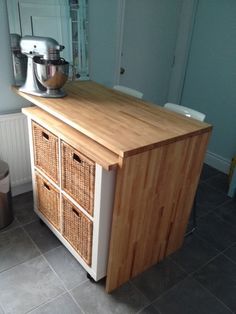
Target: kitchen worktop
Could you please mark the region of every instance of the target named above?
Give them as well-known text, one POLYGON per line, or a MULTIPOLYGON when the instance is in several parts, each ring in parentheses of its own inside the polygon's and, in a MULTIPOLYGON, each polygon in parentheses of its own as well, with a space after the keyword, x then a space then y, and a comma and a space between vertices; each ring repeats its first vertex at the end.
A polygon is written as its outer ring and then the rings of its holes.
POLYGON ((107 88, 101 85, 91 81, 77 81, 67 83, 65 89, 67 96, 63 98, 45 98, 34 96, 17 91, 17 93, 31 102, 95 141, 122 157, 130 156, 138 152, 142 152, 176 140, 183 139, 187 136, 199 134, 209 131, 212 127, 205 123, 199 122, 169 111, 161 106, 150 104, 138 99, 107 88))
MULTIPOLYGON (((148 268, 164 259, 182 246, 192 207, 212 126, 170 111, 162 107, 124 94, 91 81, 68 82, 65 86, 67 97, 55 99, 38 97, 16 91, 20 95, 37 106, 22 109, 28 117, 28 122, 31 147, 35 146, 32 136, 32 127, 44 128, 40 138, 45 137, 42 141, 47 143, 47 135, 43 134, 49 132, 57 139, 58 145, 57 155, 61 174, 63 169, 67 169, 63 174, 73 176, 78 173, 64 167, 74 162, 80 162, 78 156, 82 154, 96 166, 94 193, 90 193, 95 199, 94 217, 89 217, 93 220, 94 230, 91 263, 91 267, 84 265, 82 260, 77 257, 80 262, 96 280, 106 275, 106 291, 110 292, 148 268), (68 154, 68 162, 62 163, 65 147, 64 143, 79 152, 68 154), (112 215, 110 223, 108 216, 112 215)), ((62 177, 57 187, 64 196, 69 197, 63 187, 64 182, 62 177)), ((63 238, 52 228, 67 248, 74 252, 63 238)), ((32 172, 40 170, 32 161, 32 172)), ((34 160, 33 148, 31 150, 31 160, 34 160)), ((84 186, 78 183, 76 191, 84 186)), ((51 152, 46 148, 45 153, 51 152)), ((48 192, 43 188, 44 193, 48 192)))

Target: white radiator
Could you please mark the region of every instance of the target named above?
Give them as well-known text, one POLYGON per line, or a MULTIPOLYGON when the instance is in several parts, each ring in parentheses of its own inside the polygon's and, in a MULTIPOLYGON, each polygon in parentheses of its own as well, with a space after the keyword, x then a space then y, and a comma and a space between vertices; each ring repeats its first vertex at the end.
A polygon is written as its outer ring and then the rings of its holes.
POLYGON ((0 158, 9 164, 10 170, 10 175, 12 190, 13 195, 19 194, 25 192, 31 188, 31 177, 30 156, 27 125, 27 120, 25 116, 21 113, 12 113, 10 114, 6 114, 0 115, 0 158))

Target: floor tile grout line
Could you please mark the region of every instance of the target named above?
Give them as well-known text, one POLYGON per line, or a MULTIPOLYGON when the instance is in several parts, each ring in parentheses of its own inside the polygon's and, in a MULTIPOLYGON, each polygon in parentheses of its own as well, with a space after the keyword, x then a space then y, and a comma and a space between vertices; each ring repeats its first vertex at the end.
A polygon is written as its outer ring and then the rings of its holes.
MULTIPOLYGON (((217 188, 208 182, 207 181, 213 178, 208 178, 210 179, 205 180, 203 183, 207 185, 207 186, 212 188, 216 191, 226 195, 227 197, 227 193, 226 192, 221 190, 222 189, 217 188)), ((213 177, 219 176, 219 174, 218 174, 215 176, 213 177)))
MULTIPOLYGON (((68 292, 71 297, 78 307, 81 309, 82 313, 86 314, 82 307, 81 305, 80 307, 80 305, 75 298, 72 293, 73 290, 79 287, 86 282, 90 281, 88 280, 90 279, 85 279, 87 280, 82 281, 79 285, 69 290, 68 288, 68 292)), ((94 284, 96 284, 95 282, 94 284)))
POLYGON ((1 231, 0 229, 0 237, 1 235, 16 229, 22 226, 20 224, 13 227, 10 227, 10 225, 6 227, 6 230, 2 229, 1 231))
MULTIPOLYGON (((185 280, 190 279, 195 281, 196 282, 206 291, 218 301, 226 308, 232 313, 234 313, 225 303, 216 296, 209 290, 204 286, 196 279, 191 275, 193 274, 188 274, 188 276, 184 278, 184 279, 180 281, 169 289, 167 290, 155 299, 152 303, 153 304, 158 301, 161 297, 165 296, 165 294, 169 293, 171 290, 175 288, 179 285, 185 280)), ((160 310, 157 306, 159 313, 160 311, 160 310)))
MULTIPOLYGON (((235 261, 228 256, 223 252, 221 254, 230 261, 234 264, 236 265, 236 261, 235 261)), ((225 249, 225 251, 226 251, 226 250, 225 249)))
POLYGON ((235 224, 227 221, 223 218, 221 216, 219 213, 215 212, 214 214, 216 215, 218 219, 219 219, 223 222, 231 226, 232 227, 234 227, 235 224))
MULTIPOLYGON (((41 255, 48 265, 53 272, 60 281, 62 283, 63 287, 65 290, 71 297, 81 311, 83 313, 84 313, 83 309, 81 307, 77 302, 73 296, 70 291, 66 286, 62 280, 51 265, 46 258, 44 254, 45 254, 51 251, 60 247, 61 247, 61 245, 53 249, 43 253, 38 247, 37 245, 31 237, 24 228, 23 226, 22 228, 31 240, 41 254, 41 255)), ((80 284, 84 283, 85 282, 89 280, 87 278, 86 280, 82 282, 77 286, 71 289, 74 289, 80 286, 80 284)))
POLYGON ((200 282, 192 276, 191 276, 194 281, 198 283, 201 287, 211 295, 226 308, 232 313, 234 313, 226 304, 213 293, 206 287, 200 282))
MULTIPOLYGON (((32 243, 36 249, 39 253, 39 255, 31 258, 27 260, 21 262, 17 264, 12 267, 1 272, 0 273, 4 273, 6 270, 6 272, 13 269, 14 268, 30 261, 39 257, 43 257, 43 255, 40 250, 31 238, 24 229, 23 227, 19 226, 20 230, 21 228, 22 230, 26 235, 32 243)), ((40 304, 39 306, 31 308, 29 311, 25 312, 26 313, 24 314, 29 313, 42 305, 44 304, 40 304)), ((63 293, 57 296, 58 297, 66 293, 65 290, 63 293)), ((51 299, 46 302, 44 303, 48 303, 52 300, 51 299)), ((4 313, 2 314, 5 314, 5 312, 3 308, 4 313)), ((2 304, 0 304, 1 306, 2 308, 2 304)))
MULTIPOLYGON (((81 281, 79 284, 74 287, 69 289, 67 287, 67 291, 70 293, 72 293, 73 290, 78 288, 85 283, 91 281, 88 279, 84 279, 86 280, 81 281)), ((93 283, 96 284, 97 284, 97 282, 93 283)))
POLYGON ((220 214, 215 213, 215 214, 220 221, 221 219, 221 222, 223 222, 232 227, 235 227, 234 224, 223 219, 220 215, 220 214))
POLYGON ((24 227, 25 227, 35 222, 39 221, 39 217, 35 217, 35 219, 30 220, 30 221, 25 223, 21 223, 19 222, 23 228, 24 227))
POLYGON ((40 255, 43 255, 47 253, 57 249, 63 245, 61 244, 56 247, 49 250, 45 252, 44 252, 39 248, 37 244, 30 235, 27 231, 23 225, 22 228, 28 237, 36 248, 40 253, 40 255))
POLYGON ((144 310, 150 306, 154 307, 155 309, 158 313, 158 314, 162 314, 159 309, 157 310, 153 305, 153 303, 150 303, 150 304, 142 308, 136 312, 134 313, 137 314, 141 314, 143 310, 144 310))
POLYGON ((233 244, 229 246, 223 250, 222 249, 222 253, 223 253, 227 250, 235 246, 236 246, 236 238, 234 243, 233 241, 233 244))
MULTIPOLYGON (((213 261, 213 260, 217 258, 221 255, 223 254, 221 253, 223 252, 219 251, 218 252, 215 256, 211 258, 205 263, 198 268, 191 272, 187 273, 185 269, 184 270, 187 274, 188 278, 190 276, 192 276, 196 273, 198 272, 203 268, 213 261)), ((180 267, 182 267, 178 262, 173 260, 173 262, 180 267)))
POLYGON ((86 314, 82 307, 81 307, 77 301, 74 297, 69 291, 68 293, 77 306, 83 314, 86 314))
MULTIPOLYGON (((24 231, 28 236, 30 238, 34 245, 38 250, 41 254, 40 255, 44 260, 54 274, 58 279, 59 281, 62 285, 65 291, 66 292, 71 296, 73 300, 81 311, 83 314, 84 312, 81 308, 77 302, 76 303, 73 297, 70 293, 66 286, 62 280, 53 268, 46 258, 43 253, 39 248, 37 245, 30 236, 24 228, 23 226, 22 228, 24 231)), ((48 302, 49 302, 53 300, 49 300, 48 302)))
MULTIPOLYGON (((55 271, 54 269, 48 261, 45 256, 47 253, 55 250, 62 246, 61 245, 49 251, 43 253, 38 247, 37 245, 31 237, 24 228, 22 225, 22 228, 33 243, 37 248, 40 253, 41 253, 40 256, 42 256, 49 266, 50 268, 57 277, 62 283, 64 288, 66 291, 71 297, 76 304, 82 312, 83 314, 84 312, 83 310, 74 297, 71 292, 75 289, 82 285, 84 283, 88 281, 88 279, 84 280, 74 287, 70 289, 68 289, 62 280, 55 271)), ((135 289, 143 295, 148 302, 150 302, 148 298, 140 291, 137 288, 130 280, 131 285, 134 286, 135 289)), ((151 305, 151 302, 149 305, 149 303, 145 306, 151 305)), ((51 301, 49 300, 47 303, 48 303, 51 301)), ((40 304, 39 307, 41 306, 40 304)), ((96 284, 95 282, 94 284, 96 284)), ((32 311, 31 309, 30 311, 32 311)))
MULTIPOLYGON (((164 295, 179 284, 185 280, 189 277, 191 276, 184 270, 180 267, 179 266, 178 264, 174 263, 175 265, 181 269, 181 271, 183 271, 184 272, 186 276, 179 280, 179 281, 169 288, 161 293, 158 297, 151 301, 152 302, 148 305, 152 305, 155 302, 161 297, 164 295)), ((159 308, 158 311, 160 312, 159 308)))
POLYGON ((168 293, 173 289, 179 285, 184 281, 188 279, 191 276, 188 274, 187 273, 186 277, 183 278, 172 286, 163 292, 156 298, 153 300, 151 304, 153 304, 166 294, 168 293))
POLYGON ((47 254, 52 252, 62 247, 64 247, 64 246, 61 242, 61 244, 47 251, 41 253, 44 255, 48 255, 47 254))
MULTIPOLYGON (((215 210, 221 207, 222 206, 223 206, 228 203, 232 201, 231 200, 228 200, 224 201, 224 202, 217 205, 215 205, 214 209, 211 209, 206 212, 207 213, 202 214, 198 217, 195 219, 197 219, 197 223, 200 219, 202 219, 208 215, 212 214, 216 214, 215 210)), ((198 202, 197 203, 198 205, 198 202)))
POLYGON ((29 234, 22 225, 22 228, 25 234, 28 238, 28 240, 29 238, 31 242, 39 253, 41 255, 43 255, 42 251, 40 249, 29 234))
POLYGON ((197 232, 195 236, 206 244, 212 249, 214 249, 218 253, 223 252, 221 251, 217 248, 214 247, 211 243, 201 236, 202 235, 198 233, 197 232))
POLYGON ((216 209, 221 208, 219 207, 223 206, 228 203, 232 201, 231 200, 227 200, 219 204, 214 206, 214 208, 210 210, 198 217, 197 216, 197 220, 201 219, 205 217, 210 214, 216 214, 216 209))
MULTIPOLYGON (((214 215, 220 220, 222 220, 220 221, 231 227, 233 226, 234 228, 234 225, 229 222, 225 220, 216 213, 214 211, 214 215)), ((236 236, 236 231, 235 234, 236 236)))
MULTIPOLYGON (((224 254, 225 251, 231 247, 235 245, 235 243, 230 246, 230 247, 226 248, 222 251, 218 251, 220 250, 213 248, 219 252, 219 253, 203 265, 193 272, 189 273, 185 278, 181 280, 176 284, 173 287, 181 283, 181 282, 189 277, 198 282, 205 290, 209 292, 218 300, 218 298, 213 294, 193 277, 193 274, 198 271, 216 258, 221 255, 224 256, 233 262, 229 257, 224 254)), ((71 292, 78 287, 84 283, 88 281, 86 280, 82 281, 78 286, 74 287, 69 290, 65 287, 65 292, 60 295, 62 295, 66 294, 68 292, 72 298, 71 292)), ((212 210, 200 217, 199 218, 205 217, 208 214, 213 213, 220 219, 226 223, 228 223, 222 219, 217 214, 214 210, 212 210)), ((27 233, 24 228, 24 226, 26 226, 31 223, 35 221, 34 219, 33 221, 29 222, 30 223, 19 225, 5 232, 16 229, 14 228, 20 227, 27 233)), ((44 257, 45 260, 45 256, 48 252, 56 250, 59 246, 58 247, 43 253, 39 250, 42 253, 39 255, 44 257)), ((173 260, 171 261, 185 272, 186 272, 183 267, 173 260)), ((147 300, 147 297, 130 281, 137 291, 139 291, 147 300)), ((210 244, 207 240, 198 235, 196 236, 208 244, 210 244)), ((223 204, 230 202, 232 200, 228 200, 226 201, 220 205, 216 206, 216 208, 223 206, 223 204)), ((57 274, 54 270, 50 264, 48 260, 47 262, 51 267, 50 267, 54 272, 57 276, 57 274)), ((154 300, 152 302, 144 307, 145 308, 153 304, 154 300)), ((52 299, 46 302, 45 304, 50 303, 54 298, 52 298, 52 299)), ((167 293, 168 291, 172 289, 172 286, 170 289, 166 290, 163 294, 167 293)), ((36 247, 38 248, 36 243, 31 239, 36 247)), ((211 177, 219 176, 219 174, 217 174, 211 177)), ((73 299, 77 305, 78 305, 75 299, 73 297, 73 299)), ((56 298, 55 299, 61 296, 59 295, 55 297, 56 298)), ((19 262, 16 266, 20 264, 23 264, 19 262)), ((37 306, 41 308, 42 305, 37 306)), ((27 234, 30 238, 31 238, 29 234, 27 234)), ((209 178, 204 181, 211 179, 209 178)), ((22 263, 27 262, 26 260, 22 263)), ((161 295, 157 298, 161 297, 162 293, 161 295)), ((210 185, 206 183, 206 184, 210 186, 210 185)), ((223 302, 224 306, 227 306, 224 304, 223 302)), ((141 311, 140 309, 138 313, 141 311)), ((160 312, 159 308, 158 311, 160 312)), ((216 190, 214 187, 213 188, 216 190)))
MULTIPOLYGON (((15 265, 10 267, 10 268, 5 269, 2 271, 0 271, 0 275, 1 274, 10 270, 11 270, 16 267, 32 260, 40 256, 41 256, 41 254, 38 248, 36 246, 37 251, 39 251, 39 255, 33 257, 26 260, 24 260, 20 262, 15 265)), ((23 229, 22 230, 24 233, 24 229, 23 228, 19 226, 19 229, 23 229)), ((35 246, 35 243, 32 244, 35 246)), ((30 238, 31 242, 32 242, 32 241, 30 238)))
POLYGON ((222 251, 215 247, 213 246, 215 245, 213 245, 199 233, 196 233, 196 235, 200 240, 204 242, 212 249, 216 250, 218 254, 222 252, 222 251))
POLYGON ((193 235, 196 236, 196 237, 204 242, 217 252, 217 254, 215 255, 202 265, 193 271, 191 272, 187 272, 185 268, 176 261, 170 256, 169 258, 178 266, 186 273, 190 276, 191 275, 198 271, 204 267, 209 263, 219 256, 223 251, 218 250, 218 249, 211 245, 211 243, 210 243, 205 239, 203 238, 198 234, 193 235))
POLYGON ((138 310, 137 313, 138 313, 142 310, 146 308, 147 306, 151 305, 152 302, 145 296, 141 290, 137 287, 136 286, 131 280, 128 281, 134 289, 146 299, 148 303, 143 308, 138 310))
POLYGON ((201 270, 210 263, 217 258, 223 253, 221 252, 219 252, 219 253, 210 259, 205 263, 201 266, 195 270, 189 273, 188 275, 191 276, 200 271, 201 270))
POLYGON ((171 256, 170 254, 168 257, 170 260, 172 262, 182 271, 187 275, 188 275, 188 272, 181 266, 183 265, 181 265, 174 260, 171 256))
POLYGON ((188 271, 187 273, 185 269, 184 269, 182 265, 181 265, 173 259, 172 258, 171 256, 169 257, 173 263, 177 266, 188 275, 188 271))
POLYGON ((75 300, 73 296, 72 296, 70 292, 67 288, 65 284, 58 274, 57 273, 52 266, 48 261, 44 255, 42 253, 42 256, 45 261, 54 274, 59 280, 61 282, 63 287, 67 293, 71 296, 73 300, 81 311, 83 313, 84 313, 83 309, 80 306, 75 300))
MULTIPOLYGON (((219 301, 228 309, 233 313, 234 313, 228 306, 213 293, 196 279, 193 275, 203 268, 204 267, 215 259, 219 257, 219 256, 223 256, 235 264, 236 264, 236 262, 232 260, 227 256, 223 253, 223 251, 218 254, 218 255, 213 258, 207 263, 197 270, 189 274, 189 278, 190 277, 196 281, 207 291, 212 295, 219 301)), ((227 250, 226 248, 224 251, 227 250)))
POLYGON ((20 226, 25 227, 26 227, 26 226, 38 221, 37 217, 36 219, 30 220, 29 222, 25 223, 23 223, 19 222, 20 226))
MULTIPOLYGON (((189 275, 183 268, 176 263, 173 263, 184 273, 185 277, 181 279, 179 280, 181 281, 177 281, 179 282, 173 285, 175 286, 179 283, 186 279, 189 275)), ((151 302, 148 306, 152 304, 153 304, 154 301, 152 301, 149 299, 148 298, 148 297, 144 295, 142 291, 130 280, 129 282, 131 282, 134 287, 135 287, 137 291, 141 293, 146 299, 151 302)), ((162 293, 160 295, 158 298, 171 289, 172 289, 173 286, 171 287, 162 293)), ((175 262, 171 259, 170 260, 171 262, 175 262)), ((158 265, 157 263, 156 265, 158 265)))
POLYGON ((66 295, 67 292, 65 291, 60 294, 44 302, 39 305, 32 308, 28 311, 23 314, 29 314, 34 311, 44 306, 45 305, 49 304, 50 302, 54 301, 58 298, 59 298, 64 295, 66 295))

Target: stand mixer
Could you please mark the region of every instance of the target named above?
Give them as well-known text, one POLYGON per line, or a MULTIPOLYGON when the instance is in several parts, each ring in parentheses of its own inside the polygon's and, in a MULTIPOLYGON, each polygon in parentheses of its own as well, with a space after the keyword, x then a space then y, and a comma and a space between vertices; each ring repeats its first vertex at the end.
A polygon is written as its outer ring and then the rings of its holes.
POLYGON ((27 68, 27 75, 26 80, 24 84, 19 90, 23 92, 38 96, 49 98, 57 98, 64 97, 66 94, 61 88, 67 80, 69 71, 69 63, 60 57, 60 53, 64 48, 65 46, 59 45, 57 41, 53 39, 48 37, 30 36, 25 36, 20 40, 21 52, 26 55, 27 55, 28 59, 27 68))

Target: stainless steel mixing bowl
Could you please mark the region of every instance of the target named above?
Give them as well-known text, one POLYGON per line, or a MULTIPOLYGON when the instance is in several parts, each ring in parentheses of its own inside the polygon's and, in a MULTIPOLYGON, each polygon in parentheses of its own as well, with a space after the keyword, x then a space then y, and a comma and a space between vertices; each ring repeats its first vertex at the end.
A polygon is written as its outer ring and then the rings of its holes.
POLYGON ((62 59, 52 61, 48 61, 43 59, 39 57, 35 57, 34 60, 34 70, 37 78, 40 83, 46 88, 46 92, 52 96, 55 95, 55 97, 61 97, 65 96, 65 92, 61 90, 61 88, 66 82, 68 78, 69 70, 69 63, 62 59))

